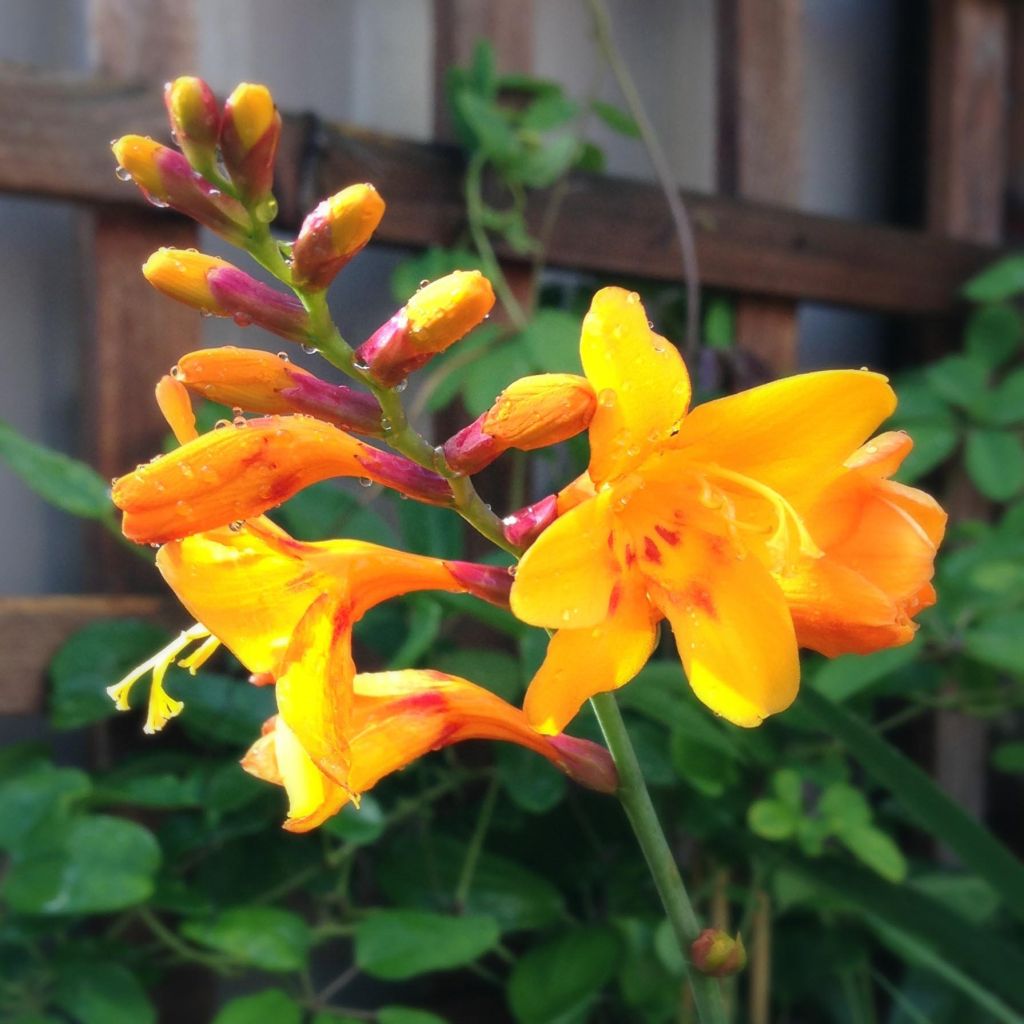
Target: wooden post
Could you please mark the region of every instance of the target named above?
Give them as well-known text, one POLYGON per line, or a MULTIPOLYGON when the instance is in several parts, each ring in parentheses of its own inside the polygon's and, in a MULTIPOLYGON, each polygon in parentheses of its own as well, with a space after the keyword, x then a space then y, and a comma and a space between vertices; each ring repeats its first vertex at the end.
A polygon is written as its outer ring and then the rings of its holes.
MULTIPOLYGON (((93 340, 90 360, 88 431, 97 469, 106 476, 120 475, 158 452, 166 429, 153 401, 153 387, 184 352, 199 345, 200 321, 195 312, 160 295, 146 283, 140 272, 141 263, 159 246, 196 247, 198 232, 194 226, 155 210, 98 208, 86 219, 92 247, 93 340)), ((89 0, 89 31, 96 73, 139 84, 154 83, 194 70, 195 48, 192 0, 89 0)), ((140 560, 134 559, 107 537, 101 539, 95 561, 95 584, 107 590, 132 591, 154 588, 157 575, 140 560)), ((138 130, 136 125, 124 124, 124 134, 138 130)))
MULTIPOLYGON (((1007 180, 1010 65, 1010 17, 1008 0, 933 0, 932 14, 928 213, 931 230, 957 239, 994 243, 1003 236, 1007 180)), ((986 804, 987 730, 985 720, 957 711, 937 712, 934 739, 934 769, 938 783, 976 817, 983 818, 986 804)), ((953 521, 990 516, 990 506, 961 471, 949 482, 947 506, 953 521)), ((959 682, 950 679, 945 692, 955 694, 959 682)))
MULTIPOLYGON (((719 72, 718 177, 720 190, 726 194, 783 205, 795 205, 799 197, 800 168, 800 106, 802 79, 801 36, 802 0, 719 0, 719 72)), ((736 326, 738 343, 759 358, 777 376, 792 372, 797 366, 797 308, 794 302, 762 297, 744 297, 737 302, 736 326)))

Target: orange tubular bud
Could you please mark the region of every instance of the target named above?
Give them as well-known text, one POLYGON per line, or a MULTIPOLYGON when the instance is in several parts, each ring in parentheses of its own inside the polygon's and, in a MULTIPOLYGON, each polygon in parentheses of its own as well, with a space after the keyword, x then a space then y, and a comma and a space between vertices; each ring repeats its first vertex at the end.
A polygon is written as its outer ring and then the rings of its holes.
POLYGON ((126 180, 133 180, 150 202, 159 207, 170 207, 186 215, 236 244, 243 243, 248 236, 252 225, 247 211, 237 200, 222 193, 196 173, 183 155, 148 138, 136 135, 127 135, 117 140, 111 147, 118 164, 118 175, 126 180))
MULTIPOLYGON (((269 90, 264 85, 241 83, 231 94, 226 102, 220 136, 220 147, 226 169, 245 200, 253 202, 268 199, 273 181, 274 162, 281 129, 281 119, 269 90)), ((271 220, 276 212, 273 206, 264 210, 266 220, 271 220)))
POLYGON ((366 445, 326 422, 307 416, 284 416, 247 420, 243 426, 214 430, 116 480, 112 492, 114 503, 124 512, 123 535, 139 543, 162 543, 260 515, 315 482, 337 476, 354 476, 378 482, 430 504, 450 505, 451 492, 446 480, 405 459, 366 445))
POLYGON ((383 436, 380 406, 374 397, 347 387, 323 381, 308 371, 291 363, 284 355, 274 355, 265 351, 226 346, 192 352, 180 358, 174 375, 189 390, 210 400, 225 405, 265 414, 301 413, 311 415, 344 429, 371 436, 383 436))
POLYGON ((386 205, 372 184, 356 184, 348 187, 322 202, 305 218, 294 245, 292 270, 294 283, 300 287, 315 290, 325 289, 336 275, 367 243, 383 217, 386 205))
POLYGON ((164 98, 174 137, 188 161, 195 169, 206 175, 215 168, 217 144, 221 125, 221 113, 215 97, 206 82, 197 77, 179 77, 165 86, 164 98))
POLYGON ((739 973, 746 965, 747 957, 742 937, 738 935, 734 938, 720 930, 708 928, 702 931, 690 946, 691 959, 695 968, 704 975, 719 978, 730 976, 739 973))
POLYGON ((304 343, 309 341, 309 317, 299 299, 284 294, 253 278, 226 261, 194 251, 163 248, 152 255, 143 267, 143 274, 152 285, 165 294, 197 309, 204 314, 231 317, 241 326, 256 324, 288 340, 304 343))
POLYGON ((495 297, 491 283, 478 271, 456 271, 421 288, 398 313, 372 335, 356 352, 357 362, 366 366, 373 379, 386 386, 393 386, 467 334, 485 319, 494 305, 495 297))
POLYGON ((596 399, 593 389, 585 378, 569 374, 544 374, 518 379, 500 394, 491 409, 450 439, 444 446, 445 457, 452 468, 466 474, 478 472, 509 448, 527 451, 562 442, 586 429, 594 415, 596 399))

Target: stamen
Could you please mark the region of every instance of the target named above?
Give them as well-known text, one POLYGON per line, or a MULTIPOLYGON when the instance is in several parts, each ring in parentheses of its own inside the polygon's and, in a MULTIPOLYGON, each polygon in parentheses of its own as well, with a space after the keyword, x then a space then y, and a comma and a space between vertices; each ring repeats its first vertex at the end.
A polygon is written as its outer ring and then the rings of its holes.
POLYGON ((198 669, 204 665, 220 646, 220 641, 215 637, 211 635, 188 656, 178 661, 178 666, 187 669, 194 677, 198 669))

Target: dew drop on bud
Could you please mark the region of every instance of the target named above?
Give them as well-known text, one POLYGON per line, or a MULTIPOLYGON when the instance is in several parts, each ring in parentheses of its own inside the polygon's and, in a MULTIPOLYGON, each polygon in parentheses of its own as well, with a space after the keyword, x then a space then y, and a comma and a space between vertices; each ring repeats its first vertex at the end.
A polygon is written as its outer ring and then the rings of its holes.
POLYGON ((235 324, 240 327, 246 327, 251 325, 254 319, 248 314, 240 311, 233 314, 232 318, 235 324))
POLYGON ((229 528, 231 531, 236 533, 241 531, 245 524, 245 520, 237 520, 229 523, 229 528))
POLYGON ((289 357, 288 353, 284 351, 277 352, 277 357, 281 360, 285 362, 289 362, 289 357))
POLYGON ((422 279, 419 283, 419 288, 424 288, 430 283, 429 279, 422 279))
POLYGON ((273 196, 269 196, 257 204, 253 212, 256 218, 263 223, 270 223, 277 216, 278 210, 278 202, 273 196))
POLYGON ((245 427, 247 424, 247 420, 245 416, 240 413, 234 417, 232 421, 234 427, 239 428, 245 427))
POLYGON ((405 391, 408 385, 408 380, 403 380, 394 385, 394 391, 397 393, 401 393, 405 391))
POLYGON ((127 182, 132 180, 132 174, 125 167, 118 165, 115 170, 115 175, 119 180, 127 182))
POLYGON ((371 487, 373 482, 370 478, 364 477, 359 479, 359 483, 361 487, 367 488, 371 487))
POLYGON ((164 209, 169 207, 169 203, 165 200, 152 194, 147 194, 146 197, 150 204, 157 208, 164 209))
POLYGON ((170 375, 176 380, 182 380, 184 377, 183 371, 182 371, 177 363, 171 367, 170 371, 170 375))
POLYGON ((230 420, 224 419, 219 419, 214 425, 214 429, 223 429, 227 427, 232 425, 230 420))
POLYGON ((303 352, 309 355, 315 354, 317 351, 316 347, 310 344, 303 344, 301 347, 303 352))

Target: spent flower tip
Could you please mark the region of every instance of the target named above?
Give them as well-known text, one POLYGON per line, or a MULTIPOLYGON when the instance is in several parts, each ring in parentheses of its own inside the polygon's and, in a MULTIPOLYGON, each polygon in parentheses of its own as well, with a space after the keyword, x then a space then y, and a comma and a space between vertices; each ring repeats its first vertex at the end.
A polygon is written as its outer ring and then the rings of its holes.
POLYGON ((740 972, 746 966, 747 956, 742 938, 738 933, 734 939, 722 930, 710 928, 703 930, 690 947, 691 959, 695 968, 704 975, 719 978, 730 976, 740 972))

